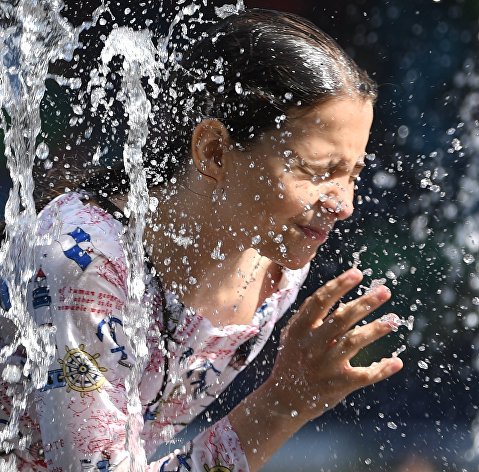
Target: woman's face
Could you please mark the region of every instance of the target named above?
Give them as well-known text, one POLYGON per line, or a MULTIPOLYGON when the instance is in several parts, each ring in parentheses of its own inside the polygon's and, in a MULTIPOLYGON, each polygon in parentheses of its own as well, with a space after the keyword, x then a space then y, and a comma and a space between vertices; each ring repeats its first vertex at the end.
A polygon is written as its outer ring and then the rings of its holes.
POLYGON ((235 243, 241 248, 255 247, 263 256, 292 269, 302 267, 315 256, 319 246, 325 242, 336 221, 348 218, 352 213, 355 181, 364 165, 364 156, 373 117, 373 108, 370 100, 349 97, 331 100, 295 117, 290 117, 280 129, 264 134, 249 151, 227 151, 224 187, 225 193, 218 206, 218 215, 228 233, 233 235, 235 243))

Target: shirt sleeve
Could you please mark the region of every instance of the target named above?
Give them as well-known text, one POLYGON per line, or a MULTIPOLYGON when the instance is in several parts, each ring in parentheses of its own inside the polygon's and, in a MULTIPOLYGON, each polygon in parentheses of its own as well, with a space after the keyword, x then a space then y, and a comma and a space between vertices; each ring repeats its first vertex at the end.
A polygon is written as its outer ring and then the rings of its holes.
POLYGON ((189 471, 224 472, 250 472, 245 454, 238 437, 232 427, 227 416, 222 419, 206 430, 198 435, 195 439, 182 448, 154 463, 150 467, 152 472, 189 471))
POLYGON ((92 257, 85 252, 65 258, 64 251, 56 251, 53 246, 46 251, 44 263, 39 269, 31 287, 32 310, 39 324, 52 324, 55 328, 56 357, 48 372, 48 380, 44 387, 37 391, 35 398, 41 433, 45 460, 50 471, 108 470, 110 465, 119 463, 126 458, 125 441, 125 425, 127 420, 125 380, 134 361, 128 340, 123 332, 122 308, 126 297, 123 273, 126 269, 120 262, 115 263, 102 256, 92 257))
MULTIPOLYGON (((123 331, 122 309, 126 298, 126 267, 119 261, 112 261, 101 255, 89 255, 85 251, 65 257, 65 250, 58 251, 55 241, 50 248, 44 248, 43 263, 39 267, 30 288, 30 308, 39 324, 51 324, 55 327, 56 357, 48 372, 48 380, 44 387, 37 391, 35 398, 45 459, 49 472, 86 471, 128 470, 128 453, 126 446, 127 399, 125 380, 135 359, 128 340, 123 331)), ((245 472, 249 470, 242 447, 226 417, 198 435, 182 449, 148 465, 147 472, 186 471, 225 471, 245 472)))

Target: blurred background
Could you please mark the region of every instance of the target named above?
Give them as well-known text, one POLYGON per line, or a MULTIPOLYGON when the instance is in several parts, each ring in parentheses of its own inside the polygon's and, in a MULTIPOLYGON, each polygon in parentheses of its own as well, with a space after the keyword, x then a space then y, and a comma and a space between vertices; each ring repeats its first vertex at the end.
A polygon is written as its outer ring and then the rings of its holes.
MULTIPOLYGON (((278 453, 264 471, 326 471, 462 472, 479 470, 479 431, 476 448, 474 442, 479 400, 478 356, 479 294, 479 38, 479 0, 426 1, 370 0, 323 2, 316 0, 245 0, 246 7, 270 8, 297 13, 309 19, 329 34, 379 83, 379 98, 368 152, 375 155, 362 175, 354 218, 338 227, 337 233, 321 250, 296 305, 319 286, 357 261, 366 275, 364 285, 383 277, 393 292, 392 301, 379 314, 393 311, 404 317, 415 316, 414 330, 402 329, 357 358, 357 364, 369 363, 406 346, 400 355, 406 365, 403 371, 388 381, 350 396, 344 403, 303 429, 278 453)), ((42 106, 42 131, 39 140, 47 142, 52 165, 66 172, 78 153, 86 154, 85 132, 90 126, 88 118, 77 112, 78 93, 49 80, 42 106)), ((118 0, 109 4, 112 20, 82 34, 83 47, 74 63, 55 63, 51 72, 71 77, 87 77, 100 53, 105 35, 115 24, 154 30, 156 34, 164 34, 177 1, 137 2, 118 0)), ((183 433, 180 440, 195 434, 201 427, 228 411, 241 397, 265 379, 272 364, 280 326, 263 353, 201 418, 183 433)), ((110 135, 98 126, 89 133, 88 142, 102 147, 103 158, 121 154, 122 132, 110 135)), ((99 2, 91 0, 65 0, 64 15, 75 25, 88 18, 99 2)), ((9 180, 0 138, 0 216, 8 196, 9 180)), ((226 3, 212 0, 203 12, 213 18, 213 7, 226 3)))

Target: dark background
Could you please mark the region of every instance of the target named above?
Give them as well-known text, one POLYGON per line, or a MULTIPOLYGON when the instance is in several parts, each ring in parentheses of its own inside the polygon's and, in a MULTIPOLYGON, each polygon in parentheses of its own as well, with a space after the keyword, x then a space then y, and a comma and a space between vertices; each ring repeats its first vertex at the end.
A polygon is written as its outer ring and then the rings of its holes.
MULTIPOLYGON (((468 462, 467 452, 472 446, 472 424, 478 409, 477 340, 478 310, 472 299, 478 295, 475 241, 471 240, 479 201, 473 174, 479 150, 466 140, 478 130, 473 120, 479 118, 479 109, 466 119, 460 111, 471 102, 474 87, 464 85, 462 79, 475 70, 478 57, 479 7, 478 0, 432 1, 349 1, 321 2, 310 0, 280 1, 248 1, 246 6, 270 8, 302 14, 336 39, 379 84, 379 96, 369 151, 376 155, 361 179, 356 213, 320 251, 298 303, 324 282, 351 265, 354 253, 363 247, 360 269, 373 269, 369 280, 396 275, 388 280, 394 298, 381 313, 392 310, 405 317, 412 314, 417 318, 412 333, 402 329, 361 356, 357 363, 367 363, 389 354, 402 344, 408 348, 401 355, 406 368, 390 380, 350 396, 347 401, 309 426, 297 441, 280 453, 281 460, 269 470, 294 470, 344 470, 477 471, 477 461, 468 462), (411 466, 412 455, 421 456, 430 465, 411 466), (302 452, 301 444, 311 441, 312 449, 302 452), (467 264, 462 258, 470 253, 474 262, 467 264)), ((109 155, 121 155, 122 131, 106 138, 96 127, 87 142, 79 140, 90 122, 70 123, 77 94, 48 81, 47 93, 42 104, 42 138, 50 146, 50 156, 58 156, 58 168, 78 155, 89 156, 98 143, 109 146, 109 155)), ((52 71, 69 77, 86 76, 95 63, 103 43, 99 36, 108 32, 114 22, 142 29, 149 18, 156 33, 163 34, 175 2, 163 2, 163 11, 154 3, 120 1, 109 4, 114 20, 81 35, 85 47, 74 64, 54 63, 52 71)), ((209 419, 223 414, 267 375, 274 353, 276 335, 261 357, 237 380, 217 404, 185 436, 209 419)), ((74 25, 89 18, 97 1, 66 1, 65 15, 74 25)), ((0 209, 8 196, 8 172, 2 167, 0 173, 0 209)), ((3 143, 0 139, 0 163, 4 167, 3 143)), ((214 18, 211 7, 205 9, 205 18, 214 18)))

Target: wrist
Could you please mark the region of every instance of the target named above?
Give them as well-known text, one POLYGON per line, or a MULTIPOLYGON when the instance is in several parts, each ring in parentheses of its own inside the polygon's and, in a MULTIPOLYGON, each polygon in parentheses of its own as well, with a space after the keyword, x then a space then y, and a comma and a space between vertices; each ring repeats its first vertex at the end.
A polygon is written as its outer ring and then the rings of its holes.
POLYGON ((274 415, 287 417, 300 425, 300 427, 309 421, 320 416, 332 407, 319 394, 306 397, 300 393, 301 388, 295 389, 290 382, 284 382, 283 379, 271 376, 263 385, 269 399, 270 406, 271 410, 274 415))
POLYGON ((279 447, 293 435, 309 420, 288 407, 287 402, 283 401, 283 397, 274 382, 267 381, 249 395, 229 413, 228 418, 233 429, 236 433, 245 452, 251 472, 257 471, 279 447))
POLYGON ((290 390, 290 384, 287 387, 283 386, 283 381, 270 377, 262 386, 266 398, 268 398, 268 404, 271 414, 278 418, 283 418, 291 424, 298 424, 298 429, 310 420, 305 410, 304 405, 301 404, 302 400, 298 395, 298 393, 290 390))

